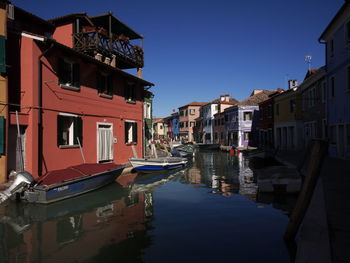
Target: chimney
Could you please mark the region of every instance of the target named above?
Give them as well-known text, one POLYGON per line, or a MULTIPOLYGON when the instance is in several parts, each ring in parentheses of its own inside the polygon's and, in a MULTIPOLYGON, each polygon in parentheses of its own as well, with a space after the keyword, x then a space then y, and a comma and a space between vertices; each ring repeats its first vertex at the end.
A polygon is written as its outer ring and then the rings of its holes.
POLYGON ((95 59, 99 61, 102 61, 102 54, 98 53, 95 55, 95 59))
POLYGON ((105 57, 104 63, 108 65, 110 65, 111 61, 112 60, 108 57, 105 57))
POLYGON ((288 89, 292 89, 297 87, 298 85, 298 81, 296 80, 288 80, 288 89))
POLYGON ((110 64, 112 67, 116 67, 116 55, 112 55, 112 59, 110 63, 110 64))
POLYGON ((225 95, 220 95, 220 101, 223 102, 229 102, 229 94, 223 94, 225 95))

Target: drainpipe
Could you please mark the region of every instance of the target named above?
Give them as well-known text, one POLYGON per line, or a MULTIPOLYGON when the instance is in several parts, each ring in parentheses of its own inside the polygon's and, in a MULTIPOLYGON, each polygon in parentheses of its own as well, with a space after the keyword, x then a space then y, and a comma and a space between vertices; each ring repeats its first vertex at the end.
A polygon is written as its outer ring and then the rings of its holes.
POLYGON ((52 42, 51 46, 41 53, 38 57, 38 177, 42 176, 42 162, 43 142, 43 135, 42 114, 42 63, 41 58, 47 54, 52 48, 54 44, 52 42))

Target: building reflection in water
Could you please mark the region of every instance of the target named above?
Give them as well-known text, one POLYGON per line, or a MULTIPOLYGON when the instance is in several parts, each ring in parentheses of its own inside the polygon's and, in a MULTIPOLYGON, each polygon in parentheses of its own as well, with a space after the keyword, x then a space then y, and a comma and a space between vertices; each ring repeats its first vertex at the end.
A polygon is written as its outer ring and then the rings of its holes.
POLYGON ((18 204, 10 203, 1 217, 0 232, 1 243, 0 248, 0 262, 81 262, 99 262, 110 261, 114 258, 121 262, 139 262, 142 255, 142 250, 150 245, 151 239, 146 233, 148 221, 152 220, 153 210, 153 204, 152 193, 146 192, 131 192, 129 188, 124 188, 117 184, 112 184, 98 191, 93 192, 67 200, 47 205, 18 204))
POLYGON ((194 165, 189 169, 184 179, 184 183, 192 184, 195 188, 210 188, 211 193, 219 194, 225 197, 230 197, 235 194, 238 194, 247 198, 252 201, 260 203, 270 204, 275 208, 284 211, 290 212, 293 208, 296 201, 296 196, 292 195, 282 196, 271 194, 259 193, 257 185, 257 173, 250 167, 254 167, 254 163, 246 157, 241 153, 237 155, 232 155, 218 151, 200 151, 196 153, 194 165))
POLYGON ((234 194, 238 194, 246 196, 250 199, 254 200, 257 192, 256 180, 254 176, 254 173, 250 168, 248 164, 248 160, 244 158, 242 154, 232 156, 228 154, 217 151, 198 151, 195 156, 195 162, 192 168, 190 168, 186 177, 186 183, 193 184, 199 187, 206 187, 211 189, 211 193, 219 194, 225 197, 230 197, 234 194))

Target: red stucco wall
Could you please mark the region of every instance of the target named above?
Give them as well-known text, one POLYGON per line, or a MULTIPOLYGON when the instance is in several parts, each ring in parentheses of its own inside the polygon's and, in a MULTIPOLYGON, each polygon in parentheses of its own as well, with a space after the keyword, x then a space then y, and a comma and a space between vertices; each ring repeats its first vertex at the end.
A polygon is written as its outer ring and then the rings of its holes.
POLYGON ((56 41, 71 48, 73 48, 73 24, 67 24, 65 25, 57 26, 57 27, 54 32, 53 37, 56 41))
MULTIPOLYGON (((83 162, 79 148, 60 149, 57 145, 57 116, 60 112, 65 113, 73 113, 80 116, 83 121, 83 151, 87 163, 97 163, 97 123, 113 123, 113 136, 118 139, 114 146, 114 163, 126 163, 132 155, 132 146, 125 144, 124 131, 124 120, 136 121, 138 129, 138 142, 135 146, 139 157, 142 157, 142 125, 143 113, 142 86, 137 86, 137 99, 135 104, 127 103, 124 97, 124 87, 126 79, 117 73, 113 73, 114 94, 112 99, 99 97, 96 87, 96 72, 100 71, 96 65, 82 61, 77 57, 65 55, 58 50, 53 49, 42 59, 43 63, 42 79, 43 99, 43 174, 48 171, 65 168, 69 166, 79 164, 83 162), (80 92, 63 89, 58 83, 58 58, 66 56, 80 64, 80 92)), ((22 105, 30 106, 25 112, 29 114, 28 119, 28 126, 26 130, 26 169, 36 177, 38 173, 38 112, 35 108, 38 104, 37 96, 38 92, 38 84, 37 59, 42 51, 32 39, 23 38, 21 52, 21 79, 22 105)))

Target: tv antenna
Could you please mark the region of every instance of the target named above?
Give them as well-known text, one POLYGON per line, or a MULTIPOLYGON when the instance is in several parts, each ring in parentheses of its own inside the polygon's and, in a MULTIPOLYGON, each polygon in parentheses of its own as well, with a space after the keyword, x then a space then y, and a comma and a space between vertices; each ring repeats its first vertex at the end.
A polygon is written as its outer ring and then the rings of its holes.
POLYGON ((312 57, 311 55, 305 55, 305 61, 308 65, 308 69, 310 70, 311 69, 312 57))

